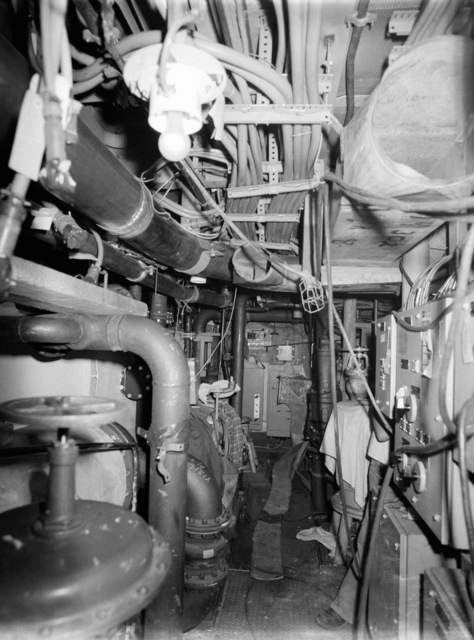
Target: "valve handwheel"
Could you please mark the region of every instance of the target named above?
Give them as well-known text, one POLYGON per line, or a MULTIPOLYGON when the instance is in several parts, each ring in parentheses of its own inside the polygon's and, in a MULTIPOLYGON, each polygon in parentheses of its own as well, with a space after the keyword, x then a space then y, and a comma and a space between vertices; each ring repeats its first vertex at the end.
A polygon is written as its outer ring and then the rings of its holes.
POLYGON ((114 400, 87 396, 49 396, 45 397, 35 397, 16 399, 0 404, 0 417, 15 423, 26 424, 38 427, 56 428, 61 427, 70 427, 97 426, 118 421, 122 418, 125 410, 124 404, 114 400))

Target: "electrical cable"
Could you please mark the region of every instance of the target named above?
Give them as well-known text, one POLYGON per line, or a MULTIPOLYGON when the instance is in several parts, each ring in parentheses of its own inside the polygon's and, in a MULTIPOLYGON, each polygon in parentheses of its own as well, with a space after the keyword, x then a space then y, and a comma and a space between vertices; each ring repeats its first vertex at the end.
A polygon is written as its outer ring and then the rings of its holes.
POLYGON ((283 74, 286 52, 286 37, 284 13, 283 11, 282 0, 274 0, 273 3, 277 26, 277 50, 275 62, 275 69, 279 74, 283 74))
POLYGON ((159 56, 157 74, 157 81, 159 85, 162 88, 164 96, 167 96, 169 91, 169 87, 166 80, 166 69, 170 56, 170 51, 174 38, 181 29, 188 27, 194 24, 199 14, 195 9, 182 17, 180 17, 171 24, 168 29, 159 56))
POLYGON ((289 82, 270 67, 258 61, 230 48, 207 39, 200 34, 196 32, 192 34, 192 40, 199 49, 206 51, 215 57, 223 63, 228 63, 248 72, 275 86, 275 88, 284 96, 284 103, 289 104, 293 104, 293 93, 292 88, 289 82))
MULTIPOLYGON (((355 85, 355 59, 364 27, 353 23, 352 33, 346 60, 345 72, 346 94, 346 113, 344 122, 344 126, 348 125, 354 115, 355 85)), ((358 8, 355 15, 356 19, 360 21, 366 18, 370 0, 359 0, 358 8)))
POLYGON ((383 427, 389 436, 392 432, 392 429, 378 405, 368 383, 365 375, 357 359, 340 317, 334 304, 332 306, 333 310, 333 314, 339 327, 343 338, 353 360, 355 367, 358 372, 367 392, 369 399, 381 422, 383 427))
MULTIPOLYGON (((350 198, 359 202, 383 209, 393 209, 408 213, 417 213, 421 215, 427 215, 435 217, 445 217, 450 220, 455 217, 447 214, 455 214, 461 211, 474 208, 474 196, 455 199, 432 201, 407 201, 396 198, 380 196, 371 192, 349 184, 333 173, 327 173, 320 180, 332 182, 338 185, 343 192, 350 198)), ((473 214, 463 214, 462 219, 464 220, 473 218, 473 214)))
POLYGON ((97 255, 95 263, 95 266, 100 270, 102 267, 104 256, 104 247, 102 239, 98 233, 98 232, 91 228, 91 233, 94 237, 96 241, 97 247, 97 255))
MULTIPOLYGON (((399 447, 394 451, 394 455, 404 454, 408 454, 427 457, 445 451, 453 446, 456 442, 456 438, 455 434, 449 434, 427 445, 403 445, 399 447)), ((474 435, 474 430, 470 435, 474 435)))
POLYGON ((452 311, 453 304, 451 304, 441 311, 433 320, 428 323, 417 326, 412 325, 405 321, 401 312, 392 311, 392 314, 399 325, 405 330, 409 332, 417 333, 421 333, 432 330, 437 327, 440 322, 446 315, 452 311))
POLYGON ((455 434, 456 430, 455 424, 449 414, 446 403, 450 364, 453 354, 455 341, 459 333, 463 319, 463 308, 468 288, 468 284, 474 251, 474 225, 470 226, 463 249, 458 274, 457 285, 452 306, 452 316, 447 338, 441 355, 440 376, 440 380, 438 394, 438 402, 441 417, 448 430, 455 434))
POLYGON ((216 346, 212 351, 208 358, 202 366, 194 376, 193 381, 198 380, 200 374, 207 366, 211 361, 214 354, 219 349, 221 344, 225 339, 230 329, 235 308, 236 304, 237 292, 237 287, 234 292, 234 295, 232 307, 229 319, 227 325, 226 329, 220 340, 216 346))
MULTIPOLYGON (((333 318, 329 317, 329 345, 331 368, 331 374, 330 379, 333 410, 332 415, 335 431, 336 459, 336 467, 338 472, 342 507, 342 515, 350 552, 355 562, 356 555, 351 535, 348 516, 347 503, 344 487, 344 478, 341 460, 340 436, 338 418, 337 395, 336 366, 334 325, 333 318)), ((324 190, 323 210, 325 230, 325 246, 327 269, 327 292, 329 304, 329 316, 334 315, 335 309, 333 301, 331 262, 331 245, 329 211, 329 190, 327 186, 324 190)), ((346 564, 346 558, 343 559, 346 564)))
MULTIPOLYGON (((471 504, 469 472, 466 444, 466 426, 467 416, 474 408, 474 399, 470 398, 462 407, 458 423, 457 438, 459 454, 459 463, 462 501, 468 541, 471 566, 470 571, 472 576, 474 569, 474 524, 471 504)), ((474 631, 474 611, 469 606, 469 615, 471 627, 474 631)), ((469 597, 472 599, 473 594, 469 588, 472 584, 472 580, 468 581, 469 597)))
POLYGON ((377 507, 373 523, 365 561, 363 577, 359 597, 357 623, 357 639, 364 640, 368 637, 366 623, 366 618, 368 595, 372 566, 374 558, 379 527, 382 517, 382 513, 388 488, 393 475, 393 468, 389 466, 386 471, 378 499, 377 507))

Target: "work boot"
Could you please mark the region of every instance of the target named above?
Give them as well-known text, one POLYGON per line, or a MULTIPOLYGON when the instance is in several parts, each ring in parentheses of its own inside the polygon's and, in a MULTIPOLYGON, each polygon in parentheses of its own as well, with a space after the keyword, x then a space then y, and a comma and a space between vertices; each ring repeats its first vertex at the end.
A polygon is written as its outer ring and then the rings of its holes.
POLYGON ((326 630, 333 630, 338 629, 345 625, 346 621, 335 611, 331 608, 328 609, 319 614, 315 619, 317 624, 321 627, 326 630))

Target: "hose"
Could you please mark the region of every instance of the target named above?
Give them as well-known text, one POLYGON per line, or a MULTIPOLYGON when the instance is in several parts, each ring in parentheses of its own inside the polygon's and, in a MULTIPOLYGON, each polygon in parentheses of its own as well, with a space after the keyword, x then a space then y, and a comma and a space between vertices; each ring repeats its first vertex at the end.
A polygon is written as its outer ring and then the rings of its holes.
POLYGON ((363 640, 367 637, 366 620, 366 616, 370 578, 375 552, 379 526, 382 518, 382 513, 387 493, 393 473, 393 467, 388 467, 385 474, 378 500, 377 508, 372 527, 369 544, 366 557, 362 585, 360 591, 357 621, 357 637, 363 640))
MULTIPOLYGON (((355 82, 355 58, 359 45, 364 26, 358 26, 354 24, 346 60, 345 78, 346 84, 346 113, 344 122, 344 126, 348 125, 354 114, 355 82)), ((363 20, 367 17, 367 12, 370 0, 360 0, 356 16, 357 20, 363 20)))

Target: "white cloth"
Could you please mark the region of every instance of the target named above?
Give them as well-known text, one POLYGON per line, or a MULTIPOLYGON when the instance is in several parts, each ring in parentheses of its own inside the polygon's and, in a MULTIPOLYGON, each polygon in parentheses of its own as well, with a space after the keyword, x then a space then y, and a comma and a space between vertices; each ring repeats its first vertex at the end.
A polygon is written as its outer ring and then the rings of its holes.
POLYGON ((377 461, 384 465, 387 465, 389 461, 390 444, 390 440, 385 441, 381 442, 377 439, 375 431, 373 431, 370 439, 367 454, 368 457, 377 461))
MULTIPOLYGON (((368 449, 373 432, 367 403, 360 403, 356 401, 344 401, 337 404, 338 425, 341 454, 341 462, 343 478, 354 490, 356 503, 363 509, 368 490, 368 470, 369 466, 368 449)), ((324 437, 319 451, 326 455, 325 464, 329 471, 336 474, 336 480, 341 487, 342 484, 337 474, 336 457, 335 427, 333 415, 331 415, 326 428, 324 437)), ((379 455, 376 445, 373 445, 375 453, 379 455)))
POLYGON ((336 547, 336 536, 332 533, 323 529, 322 527, 315 526, 308 529, 302 530, 296 534, 296 538, 305 541, 311 541, 316 540, 318 541, 331 551, 335 551, 336 547))

